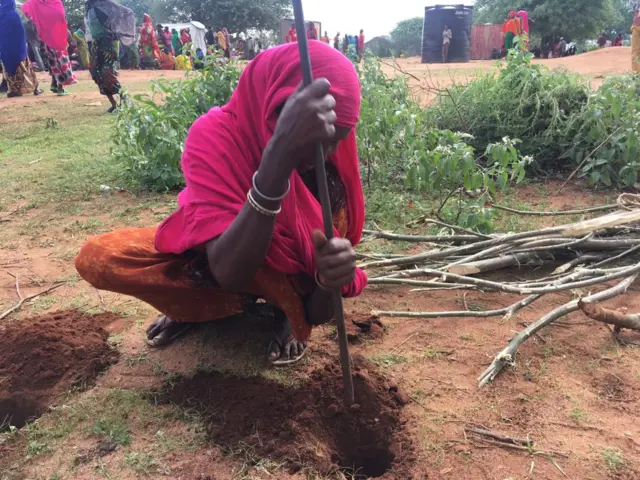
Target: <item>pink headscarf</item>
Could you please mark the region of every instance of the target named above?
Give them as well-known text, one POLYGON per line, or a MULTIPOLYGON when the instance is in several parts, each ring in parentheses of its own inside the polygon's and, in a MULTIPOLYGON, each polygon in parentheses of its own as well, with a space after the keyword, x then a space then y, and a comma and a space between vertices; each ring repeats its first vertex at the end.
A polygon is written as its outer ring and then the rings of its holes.
POLYGON ((50 48, 54 50, 66 50, 68 47, 68 29, 64 6, 60 0, 28 0, 23 5, 23 12, 35 25, 40 39, 50 48))
POLYGON ((522 20, 522 25, 524 32, 529 33, 529 25, 528 14, 526 11, 522 10, 517 13, 517 16, 521 18, 522 20))
MULTIPOLYGON (((156 238, 156 247, 160 252, 179 254, 199 246, 220 235, 229 227, 245 204, 247 193, 251 187, 253 174, 258 168, 264 150, 273 134, 277 122, 278 110, 295 91, 302 80, 297 44, 287 44, 262 52, 245 69, 229 103, 221 108, 214 108, 197 120, 189 130, 182 159, 182 166, 187 186, 178 197, 179 209, 160 225, 156 238)), ((330 93, 336 98, 337 125, 353 128, 348 138, 340 142, 330 160, 335 166, 344 185, 347 198, 348 222, 347 238, 355 245, 360 240, 364 223, 364 199, 360 176, 355 131, 360 109, 360 84, 354 66, 344 55, 322 42, 310 40, 309 45, 314 78, 326 77, 331 83, 330 93)), ((282 204, 282 212, 278 215, 271 244, 266 259, 266 264, 277 271, 290 275, 306 274, 312 277, 316 271, 312 231, 323 227, 321 206, 295 171, 290 178, 291 191, 282 204)), ((344 296, 358 296, 366 285, 368 277, 358 269, 354 282, 343 289, 344 296)))

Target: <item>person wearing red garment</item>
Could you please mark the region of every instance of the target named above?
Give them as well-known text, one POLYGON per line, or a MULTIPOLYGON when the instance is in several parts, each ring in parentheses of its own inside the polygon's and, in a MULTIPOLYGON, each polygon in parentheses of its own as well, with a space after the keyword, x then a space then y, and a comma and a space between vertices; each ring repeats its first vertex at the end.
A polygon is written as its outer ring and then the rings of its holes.
POLYGON ((271 306, 275 331, 267 357, 275 365, 298 361, 305 352, 312 327, 333 319, 332 291, 340 289, 344 297, 357 297, 367 285, 366 273, 357 268, 354 247, 360 240, 364 224, 364 197, 360 175, 355 129, 360 113, 360 83, 354 65, 337 50, 321 42, 308 43, 315 82, 303 89, 298 45, 289 43, 262 52, 246 67, 228 104, 208 111, 191 126, 185 143, 182 164, 186 187, 178 196, 178 209, 158 227, 123 229, 90 238, 76 258, 76 267, 82 278, 97 288, 134 296, 159 310, 161 315, 147 330, 147 342, 152 346, 167 345, 191 324, 214 321, 255 309, 256 299, 262 298, 271 306), (323 220, 316 187, 315 154, 317 143, 323 143, 336 238, 328 241, 322 232, 323 220))
POLYGON ((310 40, 318 40, 318 31, 314 23, 309 21, 307 29, 307 38, 310 40))
POLYGON ((362 59, 364 55, 365 45, 365 39, 364 30, 361 29, 360 32, 358 39, 358 51, 360 59, 362 59))
POLYGON ((292 24, 291 27, 288 32, 286 38, 286 42, 289 43, 293 43, 297 42, 297 33, 295 28, 295 24, 292 24))

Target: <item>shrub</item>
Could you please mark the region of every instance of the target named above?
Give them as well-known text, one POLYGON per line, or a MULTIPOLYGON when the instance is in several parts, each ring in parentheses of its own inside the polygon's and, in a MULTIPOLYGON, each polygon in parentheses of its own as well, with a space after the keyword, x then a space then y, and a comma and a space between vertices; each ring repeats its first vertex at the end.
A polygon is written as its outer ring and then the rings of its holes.
MULTIPOLYGON (((477 151, 473 146, 474 138, 445 129, 434 128, 430 111, 422 108, 412 97, 404 76, 389 77, 384 74, 377 59, 367 58, 364 63, 360 75, 362 86, 362 109, 357 134, 364 180, 369 189, 413 192, 424 198, 437 201, 438 212, 445 219, 462 223, 471 228, 490 230, 490 212, 482 207, 485 196, 506 187, 509 182, 522 180, 524 161, 515 148, 515 141, 500 138, 477 151), (481 197, 470 198, 462 192, 478 189, 481 197), (484 153, 477 159, 476 151, 484 153)), ((180 167, 180 159, 188 129, 195 120, 213 106, 226 103, 237 83, 240 71, 235 66, 215 64, 203 72, 190 75, 184 80, 174 82, 162 81, 152 83, 152 96, 140 95, 123 105, 116 122, 114 155, 125 164, 125 174, 129 184, 146 190, 165 191, 183 187, 183 177, 180 167)))
POLYGON ((519 138, 522 142, 519 149, 523 154, 535 156, 534 166, 539 170, 553 168, 570 168, 570 161, 559 161, 563 152, 561 145, 563 127, 565 122, 582 111, 590 92, 587 82, 575 75, 563 70, 550 71, 543 66, 531 64, 532 55, 513 50, 498 74, 489 74, 482 76, 466 85, 455 85, 439 97, 430 110, 433 121, 438 128, 465 132, 473 136, 471 143, 477 151, 484 151, 489 144, 497 142, 504 137, 519 138))
POLYGON ((408 188, 436 201, 437 214, 444 219, 469 227, 487 231, 491 229, 491 212, 483 206, 489 195, 495 193, 498 188, 504 192, 511 181, 517 182, 523 179, 528 158, 521 158, 515 147, 517 140, 512 141, 506 136, 497 142, 484 146, 481 157, 477 159, 471 135, 433 128, 429 111, 422 108, 411 96, 405 78, 401 76, 390 78, 383 73, 377 60, 366 60, 361 77, 362 91, 361 119, 358 128, 358 139, 364 178, 369 189, 391 188, 397 190, 408 188), (478 190, 481 194, 473 198, 468 197, 466 192, 478 190))
POLYGON ((628 75, 607 80, 598 90, 591 95, 581 114, 569 119, 565 128, 565 141, 561 144, 566 150, 565 157, 571 159, 573 164, 580 167, 578 176, 587 179, 591 185, 602 185, 608 187, 632 187, 637 183, 640 166, 640 77, 628 75))
POLYGON ((125 101, 119 111, 115 126, 113 154, 125 165, 126 181, 132 186, 155 191, 164 191, 176 189, 184 185, 184 181, 180 166, 180 160, 186 136, 189 128, 196 119, 214 106, 226 104, 239 80, 240 70, 232 64, 221 64, 213 61, 203 70, 196 73, 189 73, 185 79, 178 81, 159 80, 152 83, 152 95, 134 95, 133 100, 125 101))
POLYGON ((362 98, 360 117, 357 133, 359 152, 363 169, 363 178, 368 187, 395 185, 404 182, 408 163, 404 139, 407 132, 414 132, 424 127, 424 113, 411 97, 406 81, 402 76, 389 77, 383 73, 377 59, 367 57, 360 74, 362 98))

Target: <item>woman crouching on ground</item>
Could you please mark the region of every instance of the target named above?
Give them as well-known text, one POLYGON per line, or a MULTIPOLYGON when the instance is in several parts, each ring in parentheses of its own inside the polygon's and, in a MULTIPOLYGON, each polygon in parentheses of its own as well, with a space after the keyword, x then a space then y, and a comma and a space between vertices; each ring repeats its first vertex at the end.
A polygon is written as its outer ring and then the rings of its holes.
POLYGON ((76 266, 82 277, 96 288, 131 295, 152 305, 163 314, 147 329, 149 345, 167 345, 191 323, 212 321, 240 313, 259 297, 274 306, 275 336, 269 350, 269 360, 276 364, 289 363, 302 357, 313 325, 325 323, 333 318, 331 289, 341 288, 345 298, 359 295, 367 284, 366 275, 355 266, 356 255, 352 247, 360 240, 364 221, 364 200, 360 177, 355 132, 360 106, 360 86, 356 71, 347 57, 324 43, 312 40, 309 45, 315 82, 305 90, 299 87, 302 81, 297 44, 287 44, 261 53, 245 70, 228 105, 212 109, 193 124, 186 140, 182 163, 186 184, 178 199, 179 208, 157 228, 125 229, 91 238, 76 258, 76 266), (322 212, 317 198, 314 165, 315 144, 324 143, 336 237, 328 242, 322 233, 322 212))

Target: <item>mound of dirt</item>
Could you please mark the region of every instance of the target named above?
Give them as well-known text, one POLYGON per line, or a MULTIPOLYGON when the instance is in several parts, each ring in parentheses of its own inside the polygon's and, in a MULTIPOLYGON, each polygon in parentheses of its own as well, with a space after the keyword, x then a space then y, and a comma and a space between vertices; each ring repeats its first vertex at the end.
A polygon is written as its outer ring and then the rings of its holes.
POLYGON ((94 378, 117 360, 119 354, 106 343, 108 334, 103 327, 118 318, 112 314, 89 316, 77 311, 65 311, 13 323, 0 330, 0 425, 21 427, 28 421, 37 417, 62 394, 73 387, 91 382, 94 378))
POLYGON ((327 365, 312 372, 308 381, 302 387, 288 388, 261 377, 242 378, 203 371, 190 378, 184 378, 168 390, 158 395, 160 401, 199 411, 209 420, 209 435, 214 442, 235 452, 248 448, 252 458, 265 457, 285 464, 292 473, 306 468, 327 475, 339 468, 352 473, 355 479, 380 478, 407 480, 411 478, 410 469, 415 461, 415 457, 411 440, 399 415, 400 403, 397 399, 397 387, 391 386, 362 359, 356 358, 354 369, 355 406, 348 410, 344 407, 340 365, 327 365))

